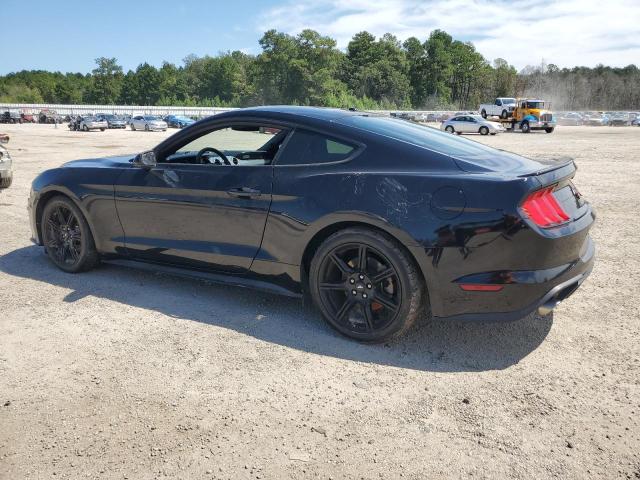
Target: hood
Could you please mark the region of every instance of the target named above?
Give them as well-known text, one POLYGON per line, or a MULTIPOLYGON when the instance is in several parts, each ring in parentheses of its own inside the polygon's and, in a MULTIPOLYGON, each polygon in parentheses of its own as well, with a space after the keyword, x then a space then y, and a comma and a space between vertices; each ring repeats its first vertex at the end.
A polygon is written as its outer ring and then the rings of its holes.
POLYGON ((61 168, 119 168, 132 166, 131 161, 134 158, 136 154, 132 154, 128 155, 101 158, 85 159, 71 161, 62 165, 61 168))

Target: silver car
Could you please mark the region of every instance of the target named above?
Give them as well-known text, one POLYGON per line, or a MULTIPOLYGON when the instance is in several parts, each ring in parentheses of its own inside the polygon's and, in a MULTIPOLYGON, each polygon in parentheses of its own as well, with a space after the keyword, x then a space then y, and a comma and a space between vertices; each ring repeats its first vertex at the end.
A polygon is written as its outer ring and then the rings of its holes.
POLYGON ((441 129, 450 133, 455 133, 459 134, 466 133, 478 133, 482 135, 494 135, 506 130, 501 123, 488 120, 479 115, 462 114, 464 115, 457 115, 441 123, 441 129))
POLYGON ((9 136, 0 133, 0 189, 6 189, 11 185, 13 176, 12 165, 12 160, 9 153, 6 149, 2 144, 9 142, 9 136))
POLYGON ((94 130, 99 130, 104 131, 109 127, 106 121, 94 116, 88 116, 82 118, 79 124, 79 130, 85 131, 94 130))
POLYGON ((160 117, 148 115, 140 115, 132 117, 130 125, 132 130, 160 131, 166 131, 168 126, 166 122, 161 119, 160 117))

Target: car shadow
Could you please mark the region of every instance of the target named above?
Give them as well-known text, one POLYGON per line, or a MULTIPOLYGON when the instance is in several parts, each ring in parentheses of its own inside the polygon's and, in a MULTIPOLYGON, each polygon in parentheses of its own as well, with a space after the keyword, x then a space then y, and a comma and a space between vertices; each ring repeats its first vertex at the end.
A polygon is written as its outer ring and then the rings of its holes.
POLYGON ((384 344, 371 345, 358 343, 341 336, 330 328, 315 309, 299 300, 231 286, 212 284, 196 280, 105 264, 94 270, 80 274, 67 274, 57 269, 47 258, 40 247, 30 246, 12 251, 0 257, 0 271, 10 275, 57 285, 72 291, 64 299, 72 309, 75 301, 87 297, 99 297, 135 307, 152 310, 173 317, 231 329, 264 341, 316 354, 357 361, 423 371, 450 372, 496 370, 504 369, 517 363, 535 349, 546 337, 553 323, 552 315, 544 317, 533 315, 514 322, 473 322, 425 319, 403 337, 384 344))

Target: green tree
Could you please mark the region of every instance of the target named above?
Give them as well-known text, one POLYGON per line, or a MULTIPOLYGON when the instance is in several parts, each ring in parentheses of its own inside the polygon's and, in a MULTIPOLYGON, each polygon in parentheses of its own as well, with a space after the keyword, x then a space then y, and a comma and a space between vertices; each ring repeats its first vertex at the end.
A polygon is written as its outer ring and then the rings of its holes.
POLYGON ((116 58, 111 58, 101 57, 94 60, 97 66, 92 72, 93 83, 91 87, 89 96, 92 102, 99 104, 115 104, 120 96, 122 85, 123 73, 122 68, 117 62, 116 58))

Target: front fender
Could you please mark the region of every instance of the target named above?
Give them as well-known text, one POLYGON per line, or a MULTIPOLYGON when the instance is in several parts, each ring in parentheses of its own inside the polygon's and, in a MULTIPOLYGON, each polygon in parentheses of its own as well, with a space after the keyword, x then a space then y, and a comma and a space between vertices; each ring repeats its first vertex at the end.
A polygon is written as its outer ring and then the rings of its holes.
POLYGON ((86 220, 92 233, 97 250, 101 253, 116 253, 117 249, 124 245, 124 234, 115 207, 114 184, 119 172, 115 169, 98 169, 101 171, 90 173, 84 168, 59 168, 44 172, 34 180, 29 205, 32 228, 35 242, 42 244, 40 222, 44 206, 49 199, 58 194, 64 195, 71 199, 80 209, 86 220))

